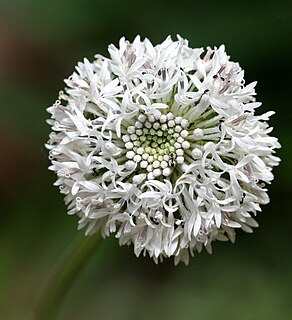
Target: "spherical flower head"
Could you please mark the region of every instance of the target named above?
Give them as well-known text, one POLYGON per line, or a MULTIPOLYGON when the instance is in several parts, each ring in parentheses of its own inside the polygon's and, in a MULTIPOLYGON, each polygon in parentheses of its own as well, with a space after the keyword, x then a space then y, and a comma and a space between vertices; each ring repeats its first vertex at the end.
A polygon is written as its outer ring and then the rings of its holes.
POLYGON ((281 147, 276 138, 269 136, 271 129, 266 122, 274 112, 268 112, 262 115, 255 115, 255 111, 261 104, 255 100, 255 82, 245 85, 244 72, 238 63, 230 61, 223 45, 218 48, 190 48, 187 41, 179 36, 175 42, 169 37, 161 44, 153 46, 147 38, 143 42, 138 35, 132 43, 122 37, 118 47, 109 45, 109 59, 97 54, 92 64, 86 59, 77 65, 76 70, 65 82, 67 87, 59 95, 59 99, 47 110, 52 116, 48 122, 53 127, 47 146, 52 164, 49 168, 57 173, 58 178, 55 184, 65 196, 69 214, 76 214, 80 217, 79 228, 86 227, 86 235, 101 231, 105 237, 114 232, 121 245, 133 243, 135 255, 148 254, 157 262, 166 257, 175 256, 175 263, 182 261, 188 264, 189 256, 205 247, 210 253, 213 240, 235 240, 235 229, 242 229, 249 233, 257 224, 254 218, 261 205, 269 202, 266 186, 273 180, 272 167, 279 164, 279 158, 274 155, 275 149, 281 147))

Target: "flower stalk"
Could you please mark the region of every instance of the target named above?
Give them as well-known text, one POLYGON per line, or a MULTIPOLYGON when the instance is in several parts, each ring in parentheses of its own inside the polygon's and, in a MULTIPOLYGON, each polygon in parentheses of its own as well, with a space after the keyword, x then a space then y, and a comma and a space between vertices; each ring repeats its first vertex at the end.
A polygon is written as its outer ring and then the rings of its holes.
POLYGON ((67 293, 73 284, 78 275, 96 250, 100 243, 101 237, 100 232, 93 235, 82 239, 79 236, 61 259, 57 265, 49 281, 42 294, 36 309, 36 320, 51 320, 56 319, 60 310, 67 293))

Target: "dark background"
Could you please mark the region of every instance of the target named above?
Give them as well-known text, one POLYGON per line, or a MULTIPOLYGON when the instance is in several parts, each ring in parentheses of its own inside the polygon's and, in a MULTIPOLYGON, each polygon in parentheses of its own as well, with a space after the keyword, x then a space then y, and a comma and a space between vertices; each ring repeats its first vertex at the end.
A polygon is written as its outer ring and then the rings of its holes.
POLYGON ((52 186, 56 176, 46 169, 49 164, 44 146, 50 130, 45 121, 48 116, 45 109, 56 100, 59 90, 64 88, 63 79, 71 74, 76 63, 86 57, 92 60, 95 53, 107 54, 107 46, 111 43, 118 44, 119 37, 126 36, 130 41, 138 34, 157 44, 170 34, 175 37, 177 33, 189 40, 192 47, 225 45, 233 61, 239 61, 246 73, 246 83, 257 80, 258 100, 263 102, 260 113, 270 110, 276 111, 270 122, 283 147, 278 153, 282 160, 281 165, 274 170, 275 180, 270 188, 271 203, 256 217, 261 226, 252 235, 238 232, 236 244, 215 242, 212 257, 205 252, 194 257, 187 268, 183 265, 174 268, 172 258, 157 266, 148 258, 135 258, 131 247, 119 247, 115 238, 106 239, 78 277, 67 297, 59 320, 98 319, 193 319, 256 320, 290 319, 292 314, 291 203, 292 158, 291 139, 291 20, 291 1, 135 1, 127 0, 119 1, 1 0, 0 7, 0 136, 0 194, 1 198, 0 247, 0 320, 31 320, 36 300, 54 265, 76 237, 83 237, 83 231, 77 232, 77 218, 66 216, 66 209, 57 188, 52 186))

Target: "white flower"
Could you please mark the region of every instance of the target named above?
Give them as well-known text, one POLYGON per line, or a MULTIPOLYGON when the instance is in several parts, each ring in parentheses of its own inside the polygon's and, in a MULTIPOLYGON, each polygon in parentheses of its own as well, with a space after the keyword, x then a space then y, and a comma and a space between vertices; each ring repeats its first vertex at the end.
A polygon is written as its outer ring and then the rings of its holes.
POLYGON ((169 37, 161 44, 153 46, 147 38, 142 42, 138 36, 132 43, 122 38, 117 49, 113 44, 109 46, 110 59, 97 54, 92 64, 86 59, 76 67, 76 71, 65 81, 67 86, 53 106, 48 109, 53 118, 48 121, 53 131, 47 144, 52 162, 50 169, 56 172, 58 177, 56 184, 64 195, 69 213, 80 216, 79 227, 87 227, 86 235, 100 230, 105 237, 114 232, 121 244, 133 244, 136 255, 148 253, 156 262, 166 257, 175 256, 175 264, 181 260, 188 264, 189 256, 205 247, 210 253, 213 240, 234 240, 236 227, 248 232, 258 225, 254 218, 261 205, 269 202, 266 186, 273 180, 272 167, 279 164, 279 158, 273 155, 280 146, 276 138, 268 136, 272 129, 266 123, 273 112, 255 116, 255 109, 261 105, 255 99, 255 82, 245 86, 244 73, 239 64, 230 61, 223 45, 218 48, 194 49, 190 48, 187 41, 178 36, 178 40, 174 41, 169 37))

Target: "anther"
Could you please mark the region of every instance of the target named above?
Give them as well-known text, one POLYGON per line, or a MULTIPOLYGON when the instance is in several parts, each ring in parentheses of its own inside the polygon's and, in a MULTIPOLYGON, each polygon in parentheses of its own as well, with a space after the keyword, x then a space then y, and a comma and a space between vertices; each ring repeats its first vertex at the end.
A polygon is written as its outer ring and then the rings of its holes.
POLYGON ((180 87, 183 91, 184 87, 184 81, 182 80, 179 81, 180 87))
POLYGON ((166 81, 166 69, 164 68, 163 67, 161 71, 162 73, 162 80, 165 81, 166 81))
POLYGON ((154 82, 152 81, 147 81, 147 88, 149 91, 152 87, 154 82))

